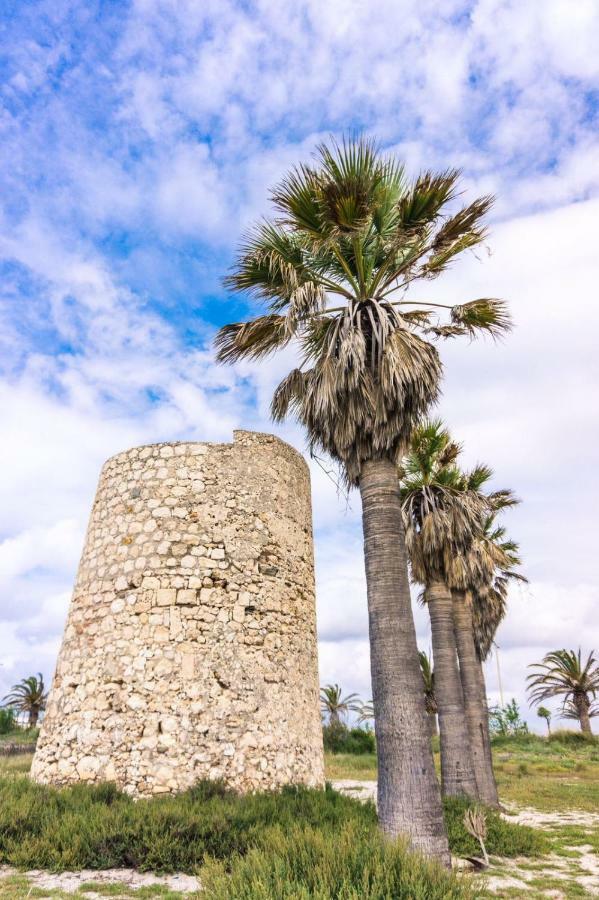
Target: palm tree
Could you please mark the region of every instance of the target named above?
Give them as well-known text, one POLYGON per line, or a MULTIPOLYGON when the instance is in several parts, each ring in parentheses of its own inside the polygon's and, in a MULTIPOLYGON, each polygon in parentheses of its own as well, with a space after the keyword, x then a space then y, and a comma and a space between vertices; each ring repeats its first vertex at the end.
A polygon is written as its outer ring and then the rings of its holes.
POLYGON ((359 710, 358 718, 357 719, 358 723, 368 722, 374 720, 374 706, 372 700, 364 702, 360 705, 359 710))
POLYGON ((324 714, 328 715, 330 725, 341 725, 341 718, 351 711, 360 711, 361 707, 357 693, 350 694, 343 697, 341 688, 338 684, 330 685, 330 684, 320 689, 320 694, 321 708, 324 714))
POLYGON ((449 321, 445 324, 436 316, 443 304, 408 302, 404 291, 418 279, 434 279, 462 251, 480 244, 486 234, 481 222, 493 201, 486 196, 448 215, 447 206, 457 195, 459 172, 423 173, 410 184, 396 160, 384 157, 370 141, 360 139, 318 148, 315 165, 299 165, 271 192, 278 218, 257 224, 246 240, 226 286, 249 294, 266 304, 266 312, 247 322, 227 325, 217 334, 218 360, 233 362, 242 358, 259 359, 296 341, 302 360, 277 387, 272 404, 273 417, 280 422, 292 411, 307 430, 310 449, 324 451, 337 461, 348 484, 359 488, 362 498, 373 694, 377 731, 379 821, 384 831, 393 836, 406 832, 417 848, 449 863, 448 847, 422 698, 415 629, 411 607, 396 468, 412 429, 438 396, 441 367, 439 356, 430 339, 487 332, 494 336, 510 326, 504 304, 484 298, 448 308, 449 321))
POLYGON ((464 566, 462 589, 452 590, 454 624, 468 729, 475 766, 478 791, 482 801, 491 806, 500 806, 493 766, 489 729, 489 713, 483 665, 489 654, 498 628, 506 613, 508 583, 512 579, 527 580, 515 570, 520 563, 517 544, 505 538, 505 528, 497 526, 495 520, 498 513, 518 502, 510 491, 501 491, 488 495, 493 511, 485 520, 466 557, 461 561, 464 566))
POLYGON ((42 674, 38 672, 37 676, 30 676, 23 679, 17 684, 13 686, 9 694, 4 697, 2 702, 21 713, 26 713, 28 717, 28 728, 36 727, 40 714, 46 708, 47 695, 42 674))
POLYGON ((552 715, 551 711, 547 707, 539 706, 537 710, 537 716, 544 719, 546 722, 549 736, 551 733, 551 728, 550 723, 552 715))
POLYGON ((420 666, 423 678, 424 684, 425 707, 429 717, 430 729, 431 737, 437 734, 437 716, 438 708, 435 693, 435 679, 434 672, 430 656, 420 649, 419 656, 420 666))
POLYGON ((465 712, 453 620, 451 586, 459 569, 457 563, 469 549, 473 538, 487 509, 487 498, 478 489, 487 477, 486 468, 464 476, 455 463, 461 449, 451 438, 448 431, 439 420, 425 422, 414 430, 408 456, 404 459, 400 473, 400 492, 403 504, 408 552, 413 580, 425 586, 424 597, 430 615, 441 745, 441 771, 443 793, 449 795, 467 795, 477 799, 476 779, 465 712))
POLYGON ((560 696, 564 702, 571 704, 569 710, 574 708, 583 733, 592 734, 589 711, 599 691, 599 665, 593 651, 589 653, 586 663, 582 663, 581 648, 577 651, 563 649, 553 651, 545 655, 541 663, 531 664, 529 668, 538 670, 531 673, 527 678, 530 704, 560 696))

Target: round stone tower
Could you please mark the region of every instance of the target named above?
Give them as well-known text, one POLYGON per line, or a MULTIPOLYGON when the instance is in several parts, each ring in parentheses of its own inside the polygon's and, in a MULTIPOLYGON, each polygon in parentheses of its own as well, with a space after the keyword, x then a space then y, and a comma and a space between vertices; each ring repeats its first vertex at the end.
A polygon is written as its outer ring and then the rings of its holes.
POLYGON ((290 782, 320 787, 324 782, 322 736, 319 710, 309 469, 296 450, 271 435, 236 431, 233 444, 167 443, 135 448, 107 460, 101 474, 48 705, 32 767, 33 779, 48 784, 112 781, 133 796, 180 791, 205 778, 221 779, 238 790, 271 789, 290 782))

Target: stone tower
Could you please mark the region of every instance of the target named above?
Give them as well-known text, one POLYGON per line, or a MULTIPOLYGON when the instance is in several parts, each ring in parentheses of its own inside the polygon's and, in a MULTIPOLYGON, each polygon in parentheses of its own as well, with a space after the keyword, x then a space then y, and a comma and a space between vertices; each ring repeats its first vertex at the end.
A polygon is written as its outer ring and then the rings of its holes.
POLYGON ((318 786, 324 783, 322 738, 319 709, 309 471, 297 451, 271 435, 237 431, 232 444, 168 443, 135 448, 109 459, 102 470, 47 709, 32 767, 33 779, 45 783, 113 781, 131 795, 177 792, 204 778, 219 778, 238 790, 271 789, 290 782, 318 786))

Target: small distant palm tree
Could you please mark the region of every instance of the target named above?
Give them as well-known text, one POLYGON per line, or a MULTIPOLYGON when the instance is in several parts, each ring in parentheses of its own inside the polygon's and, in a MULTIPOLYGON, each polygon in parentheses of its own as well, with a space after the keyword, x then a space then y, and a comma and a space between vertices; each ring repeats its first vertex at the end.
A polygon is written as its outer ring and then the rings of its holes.
POLYGON ((329 725, 340 725, 342 718, 350 712, 361 712, 361 706, 357 693, 352 693, 343 697, 341 687, 337 684, 324 686, 320 691, 321 708, 324 714, 329 716, 329 725))
POLYGON ((551 711, 547 707, 543 706, 538 706, 537 713, 538 717, 545 719, 547 726, 548 734, 551 734, 551 728, 550 723, 552 715, 551 711))
POLYGON ((374 721, 374 705, 372 699, 362 703, 359 708, 359 712, 357 720, 360 724, 365 722, 374 721))
POLYGON ((556 650, 546 654, 541 663, 533 664, 528 667, 534 670, 527 678, 530 704, 560 696, 569 706, 569 710, 575 710, 582 731, 587 734, 592 734, 589 711, 593 701, 599 692, 599 665, 593 651, 589 653, 586 663, 582 663, 581 648, 577 651, 564 649, 556 650))
POLYGON ((38 672, 38 676, 30 676, 13 686, 10 692, 3 699, 3 703, 21 713, 28 714, 28 728, 36 727, 40 715, 46 707, 47 695, 42 674, 38 672))

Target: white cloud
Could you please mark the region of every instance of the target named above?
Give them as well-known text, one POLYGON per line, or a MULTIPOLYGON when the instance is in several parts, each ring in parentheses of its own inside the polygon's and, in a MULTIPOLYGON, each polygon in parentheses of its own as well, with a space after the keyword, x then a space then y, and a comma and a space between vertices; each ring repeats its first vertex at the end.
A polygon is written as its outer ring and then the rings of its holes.
MULTIPOLYGON (((507 0, 383 0, 375 9, 364 0, 257 2, 250 9, 229 0, 136 0, 113 32, 98 19, 93 41, 69 41, 70 8, 46 7, 55 32, 30 19, 10 45, 2 151, 5 157, 0 255, 9 261, 0 339, 6 373, 0 385, 3 420, 0 471, 9 473, 0 507, 0 559, 4 561, 3 684, 41 665, 49 675, 100 464, 110 453, 145 441, 182 438, 227 440, 236 425, 268 429, 269 396, 293 357, 293 350, 261 366, 216 367, 205 345, 212 328, 199 315, 225 315, 214 306, 207 310, 238 235, 249 221, 267 209, 267 189, 296 161, 306 159, 319 139, 354 125, 376 135, 405 158, 411 173, 422 167, 464 166, 468 193, 494 191, 499 194, 489 258, 464 260, 438 284, 426 285, 442 300, 501 295, 510 301, 518 328, 502 345, 458 343, 444 347, 447 377, 440 410, 466 445, 467 458, 488 460, 497 470, 497 483, 515 488, 525 502, 510 516, 508 528, 521 543, 532 588, 513 604, 499 637, 506 695, 522 696, 525 665, 554 645, 599 643, 591 613, 596 604, 594 448, 598 438, 595 411, 597 309, 596 294, 597 146, 593 96, 598 70, 599 9, 593 0, 550 0, 536 5, 507 0), (198 331, 196 348, 181 336, 188 324, 198 331)), ((353 493, 348 510, 325 472, 313 462, 322 678, 370 696, 359 498, 353 493)), ((303 450, 306 438, 289 422, 277 432, 303 450)), ((426 613, 416 612, 421 645, 428 643, 426 613)), ((489 687, 496 696, 496 676, 489 666, 489 687)))

